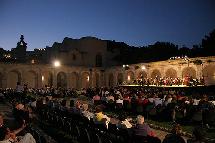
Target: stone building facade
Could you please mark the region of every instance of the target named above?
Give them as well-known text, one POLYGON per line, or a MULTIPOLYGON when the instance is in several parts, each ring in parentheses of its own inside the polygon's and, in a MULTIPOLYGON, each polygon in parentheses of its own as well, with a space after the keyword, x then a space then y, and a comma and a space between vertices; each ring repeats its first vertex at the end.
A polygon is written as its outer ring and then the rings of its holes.
POLYGON ((188 75, 194 78, 199 78, 204 77, 206 85, 215 85, 215 57, 199 57, 197 58, 193 58, 186 61, 182 59, 174 60, 170 60, 157 62, 147 63, 140 63, 126 66, 126 68, 122 66, 113 66, 105 68, 103 67, 92 67, 82 66, 63 66, 56 67, 50 64, 10 64, 0 63, 0 88, 15 88, 17 82, 21 82, 22 84, 26 84, 30 87, 35 88, 40 88, 45 86, 45 85, 57 87, 74 88, 100 87, 105 86, 115 86, 123 82, 130 83, 141 75, 145 76, 143 77, 153 78, 157 76, 162 77, 178 77, 182 78, 188 75), (197 63, 194 61, 201 61, 201 63, 197 63))
POLYGON ((74 39, 66 37, 62 42, 63 43, 59 43, 55 42, 51 47, 47 47, 44 49, 46 54, 44 57, 46 57, 46 61, 42 61, 48 63, 57 59, 62 63, 65 65, 72 66, 76 66, 95 67, 107 67, 119 64, 114 60, 113 59, 116 55, 119 52, 117 48, 113 49, 112 50, 108 44, 112 42, 108 40, 103 40, 93 37, 85 37, 78 39, 74 39))

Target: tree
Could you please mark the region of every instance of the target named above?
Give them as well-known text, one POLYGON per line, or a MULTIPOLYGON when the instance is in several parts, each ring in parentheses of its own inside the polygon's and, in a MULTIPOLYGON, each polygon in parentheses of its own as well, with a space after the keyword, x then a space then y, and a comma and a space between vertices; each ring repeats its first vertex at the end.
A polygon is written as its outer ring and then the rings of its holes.
POLYGON ((202 45, 201 45, 203 48, 205 57, 206 56, 214 56, 215 54, 215 28, 211 33, 210 32, 208 36, 205 36, 204 40, 203 38, 202 41, 202 45))

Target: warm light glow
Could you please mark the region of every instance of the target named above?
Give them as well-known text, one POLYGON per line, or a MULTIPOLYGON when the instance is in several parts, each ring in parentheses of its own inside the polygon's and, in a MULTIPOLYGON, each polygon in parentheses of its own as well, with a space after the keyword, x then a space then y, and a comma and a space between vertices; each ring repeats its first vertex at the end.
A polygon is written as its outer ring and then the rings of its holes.
POLYGON ((89 81, 89 76, 87 76, 87 81, 89 81))
POLYGON ((34 58, 32 61, 31 59, 31 63, 34 64, 35 62, 34 58))
POLYGON ((130 75, 128 75, 128 81, 130 81, 130 75))
POLYGON ((44 81, 44 76, 42 76, 42 81, 44 81))
POLYGON ((140 68, 143 70, 147 69, 146 68, 144 65, 140 68))
POLYGON ((59 61, 55 61, 54 64, 55 67, 59 67, 61 65, 59 61))
POLYGON ((128 65, 123 65, 123 68, 128 67, 130 66, 128 65))

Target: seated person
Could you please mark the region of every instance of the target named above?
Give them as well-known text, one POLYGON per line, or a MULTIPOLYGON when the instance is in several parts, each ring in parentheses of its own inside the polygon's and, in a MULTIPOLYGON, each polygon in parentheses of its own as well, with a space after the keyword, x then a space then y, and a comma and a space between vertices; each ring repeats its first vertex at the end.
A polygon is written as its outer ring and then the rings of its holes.
POLYGON ((101 124, 105 123, 105 124, 108 128, 108 124, 110 121, 110 119, 107 115, 103 114, 102 110, 100 106, 97 106, 96 109, 93 119, 95 124, 101 124))
POLYGON ((83 104, 82 107, 81 111, 82 109, 81 113, 82 115, 90 120, 92 117, 93 119, 94 114, 88 111, 88 104, 83 104))
POLYGON ((137 118, 137 124, 133 127, 132 128, 132 133, 134 138, 137 136, 141 136, 145 137, 149 136, 153 136, 154 134, 149 126, 150 125, 147 125, 144 121, 144 117, 142 115, 138 115, 137 118))
MULTIPOLYGON (((0 128, 7 128, 4 124, 3 114, 1 112, 0 114, 0 128)), ((18 134, 20 132, 26 127, 25 122, 24 120, 23 123, 23 124, 20 129, 19 127, 18 129, 13 131, 14 134, 18 134)))
POLYGON ((178 124, 177 124, 173 127, 172 132, 172 134, 170 134, 166 135, 163 141, 163 143, 185 143, 185 141, 181 136, 181 134, 182 130, 180 125, 178 124))
POLYGON ((33 137, 30 133, 28 133, 21 137, 22 136, 16 137, 16 134, 10 131, 9 128, 3 127, 1 127, 0 130, 0 143, 36 143, 35 139, 33 137))
POLYGON ((23 123, 22 127, 17 129, 18 130, 9 131, 11 130, 4 125, 3 115, 4 114, 0 113, 0 143, 6 143, 17 142, 18 140, 18 143, 36 143, 35 139, 33 137, 30 133, 28 133, 21 137, 22 136, 16 137, 17 133, 18 135, 26 126, 24 120, 23 123))
POLYGON ((101 98, 97 93, 94 97, 93 95, 93 101, 94 105, 99 105, 101 100, 101 98))
POLYGON ((27 123, 29 120, 29 112, 24 105, 19 103, 20 104, 16 104, 13 112, 14 114, 14 116, 19 125, 22 125, 23 124, 23 120, 25 120, 27 123))

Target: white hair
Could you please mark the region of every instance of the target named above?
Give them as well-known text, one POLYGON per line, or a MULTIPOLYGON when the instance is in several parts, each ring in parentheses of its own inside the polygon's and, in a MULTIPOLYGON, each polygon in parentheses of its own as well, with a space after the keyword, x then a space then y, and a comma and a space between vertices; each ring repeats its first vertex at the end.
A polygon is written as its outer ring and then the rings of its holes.
POLYGON ((140 115, 138 115, 137 118, 137 124, 143 124, 144 122, 144 116, 140 115))

